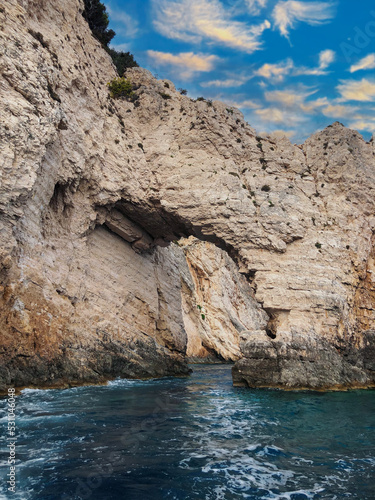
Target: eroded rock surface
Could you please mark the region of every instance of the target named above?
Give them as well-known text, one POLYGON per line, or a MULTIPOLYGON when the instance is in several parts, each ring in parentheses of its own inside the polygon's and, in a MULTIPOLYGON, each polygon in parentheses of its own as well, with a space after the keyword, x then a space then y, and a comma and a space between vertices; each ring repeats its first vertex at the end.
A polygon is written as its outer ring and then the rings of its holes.
POLYGON ((176 92, 172 82, 156 80, 147 70, 127 70, 138 97, 135 103, 110 98, 106 83, 116 76, 109 57, 94 38, 81 14, 84 5, 78 0, 60 2, 9 0, 0 10, 0 137, 1 173, 0 198, 0 321, 1 333, 0 367, 1 386, 99 381, 117 375, 138 377, 187 373, 186 354, 205 356, 213 350, 226 360, 241 357, 234 369, 234 382, 253 386, 332 387, 373 385, 375 380, 374 355, 374 189, 375 185, 374 142, 366 143, 359 134, 337 123, 312 137, 302 146, 292 145, 287 139, 259 138, 240 113, 219 102, 194 101, 176 92), (221 250, 191 245, 184 250, 168 243, 190 235, 217 245, 221 250), (238 265, 239 273, 223 252, 228 252, 238 265), (240 354, 236 341, 243 335, 240 354))
POLYGON ((227 361, 236 361, 241 357, 240 344, 240 336, 243 331, 265 328, 269 319, 267 315, 253 297, 253 291, 245 277, 240 274, 236 265, 226 252, 217 248, 212 244, 194 239, 190 239, 182 242, 189 271, 188 275, 190 279, 185 281, 186 285, 183 290, 183 316, 185 328, 188 337, 187 350, 187 355, 191 360, 206 359, 213 355, 217 358, 227 361))

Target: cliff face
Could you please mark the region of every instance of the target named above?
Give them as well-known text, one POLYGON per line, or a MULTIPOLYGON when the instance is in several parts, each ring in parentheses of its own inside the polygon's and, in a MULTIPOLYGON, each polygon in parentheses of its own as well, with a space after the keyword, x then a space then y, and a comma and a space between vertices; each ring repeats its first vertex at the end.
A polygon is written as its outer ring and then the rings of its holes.
POLYGON ((358 133, 336 124, 311 137, 303 146, 291 145, 287 139, 258 138, 239 112, 220 103, 195 102, 177 93, 171 82, 155 80, 145 69, 131 69, 126 73, 136 87, 137 103, 110 99, 106 83, 116 76, 109 57, 92 37, 78 0, 60 3, 9 0, 0 10, 0 143, 1 173, 0 200, 1 220, 0 243, 1 315, 0 386, 100 381, 117 375, 139 377, 187 373, 186 357, 214 356, 237 361, 232 373, 236 385, 318 388, 373 385, 375 380, 374 191, 375 184, 374 143, 366 144, 358 133), (170 245, 171 241, 190 236, 197 239, 170 245))

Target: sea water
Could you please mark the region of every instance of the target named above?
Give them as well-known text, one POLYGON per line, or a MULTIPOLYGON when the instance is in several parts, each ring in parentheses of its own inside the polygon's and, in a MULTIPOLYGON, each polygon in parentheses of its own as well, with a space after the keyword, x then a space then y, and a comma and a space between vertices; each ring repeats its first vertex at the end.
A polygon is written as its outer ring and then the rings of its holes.
MULTIPOLYGON (((116 380, 105 386, 95 386, 58 390, 24 390, 16 399, 17 440, 16 445, 16 493, 7 492, 5 479, 7 450, 3 439, 2 450, 0 498, 45 500, 49 499, 202 500, 231 499, 375 499, 375 391, 354 391, 342 393, 290 392, 236 388, 232 386, 230 365, 194 365, 192 376, 185 378, 168 378, 145 381, 116 380)), ((6 399, 0 399, 2 435, 6 435, 6 399)))

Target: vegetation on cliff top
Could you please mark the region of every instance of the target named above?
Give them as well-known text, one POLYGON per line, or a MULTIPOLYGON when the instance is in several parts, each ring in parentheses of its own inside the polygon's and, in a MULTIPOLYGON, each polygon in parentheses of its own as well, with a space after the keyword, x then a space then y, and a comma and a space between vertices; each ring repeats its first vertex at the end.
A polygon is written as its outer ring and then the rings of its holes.
POLYGON ((119 75, 122 76, 126 68, 134 67, 138 67, 137 63, 134 59, 133 55, 128 52, 118 51, 112 48, 109 48, 108 45, 116 34, 114 30, 108 28, 109 20, 105 5, 100 2, 100 0, 84 0, 85 8, 83 12, 83 16, 87 21, 92 32, 95 37, 102 45, 111 57, 119 75))

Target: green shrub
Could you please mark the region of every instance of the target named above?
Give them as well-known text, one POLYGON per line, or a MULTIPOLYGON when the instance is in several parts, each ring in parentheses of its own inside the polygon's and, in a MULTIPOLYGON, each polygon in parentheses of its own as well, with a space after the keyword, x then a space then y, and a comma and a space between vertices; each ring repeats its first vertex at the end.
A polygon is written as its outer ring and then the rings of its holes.
POLYGON ((117 51, 113 49, 105 47, 105 49, 111 57, 119 75, 122 76, 127 68, 138 67, 138 63, 134 60, 134 56, 129 52, 117 51))
POLYGON ((271 190, 270 186, 268 185, 264 185, 261 187, 261 191, 268 192, 271 190))
POLYGON ((173 97, 169 94, 163 92, 159 92, 159 94, 163 99, 167 100, 172 98, 173 97))
POLYGON ((132 99, 135 97, 135 93, 133 91, 132 83, 124 77, 117 77, 107 84, 112 98, 124 98, 132 99))
POLYGON ((322 244, 318 242, 316 244, 315 242, 315 246, 317 249, 321 249, 322 248, 322 244))
POLYGON ((201 313, 203 314, 201 314, 202 320, 205 320, 206 317, 205 314, 201 313))

